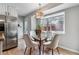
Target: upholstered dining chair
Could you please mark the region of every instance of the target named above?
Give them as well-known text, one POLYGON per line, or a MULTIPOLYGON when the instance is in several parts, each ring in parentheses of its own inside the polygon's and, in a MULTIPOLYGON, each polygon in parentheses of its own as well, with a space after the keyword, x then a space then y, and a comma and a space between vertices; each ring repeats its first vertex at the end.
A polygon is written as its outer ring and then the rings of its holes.
POLYGON ((48 48, 48 49, 52 50, 52 56, 54 53, 54 49, 57 49, 58 54, 60 54, 58 48, 59 39, 58 38, 58 34, 55 34, 53 38, 51 39, 53 39, 50 43, 49 41, 47 45, 47 43, 43 43, 43 54, 44 52, 44 47, 48 48))
POLYGON ((36 46, 38 46, 39 43, 35 42, 32 41, 30 35, 26 34, 24 34, 24 40, 26 44, 26 47, 24 53, 25 54, 28 47, 30 50, 30 55, 33 48, 34 50, 36 46))

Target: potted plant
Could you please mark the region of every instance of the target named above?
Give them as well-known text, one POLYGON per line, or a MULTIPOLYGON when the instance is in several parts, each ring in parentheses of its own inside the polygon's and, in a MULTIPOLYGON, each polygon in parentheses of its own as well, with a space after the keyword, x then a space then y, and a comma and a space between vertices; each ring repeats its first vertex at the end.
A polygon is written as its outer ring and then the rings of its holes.
POLYGON ((36 26, 36 30, 35 30, 37 35, 41 34, 41 24, 37 24, 36 26))

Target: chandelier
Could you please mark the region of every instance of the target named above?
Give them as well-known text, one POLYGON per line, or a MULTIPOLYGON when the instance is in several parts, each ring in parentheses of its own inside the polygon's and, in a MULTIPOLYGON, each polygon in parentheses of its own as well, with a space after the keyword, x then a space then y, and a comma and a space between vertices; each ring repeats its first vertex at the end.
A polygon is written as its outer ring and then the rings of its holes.
POLYGON ((39 2, 39 6, 38 10, 37 10, 35 15, 37 19, 41 19, 43 16, 44 15, 41 7, 41 4, 39 2))

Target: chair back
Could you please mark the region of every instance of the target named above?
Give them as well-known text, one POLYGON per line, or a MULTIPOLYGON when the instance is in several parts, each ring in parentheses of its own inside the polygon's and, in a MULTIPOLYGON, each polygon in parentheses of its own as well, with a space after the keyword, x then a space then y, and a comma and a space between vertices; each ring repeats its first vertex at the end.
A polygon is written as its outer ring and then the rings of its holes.
POLYGON ((50 45, 53 49, 57 48, 59 42, 58 35, 59 34, 56 34, 53 39, 50 45))
POLYGON ((26 44, 26 45, 28 48, 33 47, 34 47, 34 46, 30 37, 28 34, 24 34, 24 40, 26 44))

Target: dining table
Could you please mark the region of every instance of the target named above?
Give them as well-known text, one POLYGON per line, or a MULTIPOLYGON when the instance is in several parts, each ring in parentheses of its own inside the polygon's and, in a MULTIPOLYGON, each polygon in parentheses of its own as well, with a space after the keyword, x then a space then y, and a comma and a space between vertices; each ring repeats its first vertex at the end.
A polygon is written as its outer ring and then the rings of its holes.
POLYGON ((42 53, 42 44, 45 40, 46 42, 47 37, 44 38, 40 37, 36 37, 32 36, 34 40, 34 41, 39 42, 39 55, 43 54, 42 53))

